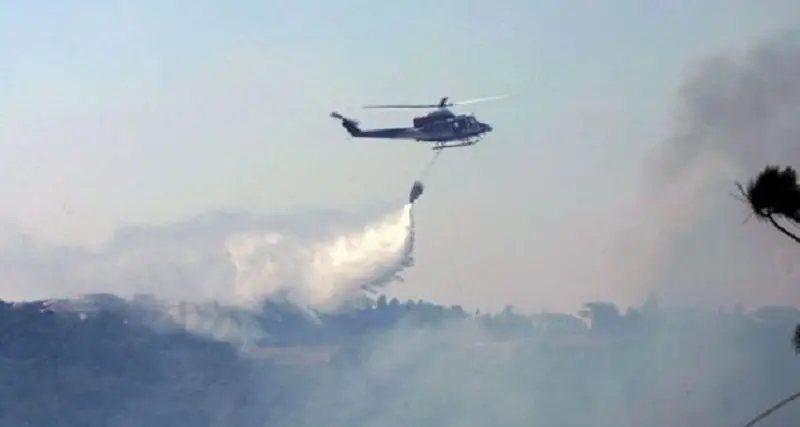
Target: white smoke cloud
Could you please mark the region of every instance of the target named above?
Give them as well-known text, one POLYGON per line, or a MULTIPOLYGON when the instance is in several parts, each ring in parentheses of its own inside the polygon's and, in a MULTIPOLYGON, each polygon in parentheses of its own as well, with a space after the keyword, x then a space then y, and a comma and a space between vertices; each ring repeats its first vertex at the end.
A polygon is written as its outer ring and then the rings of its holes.
POLYGON ((324 212, 264 219, 246 215, 220 214, 201 216, 189 221, 163 226, 129 227, 118 232, 102 251, 91 252, 79 247, 60 248, 43 245, 31 237, 13 232, 5 233, 0 250, 0 299, 22 300, 68 298, 97 293, 113 294, 125 298, 148 293, 163 302, 217 303, 251 309, 268 299, 289 300, 297 305, 318 311, 333 310, 365 297, 396 280, 400 271, 411 265, 413 245, 413 221, 411 205, 407 205, 378 219, 359 224, 351 218, 324 212))

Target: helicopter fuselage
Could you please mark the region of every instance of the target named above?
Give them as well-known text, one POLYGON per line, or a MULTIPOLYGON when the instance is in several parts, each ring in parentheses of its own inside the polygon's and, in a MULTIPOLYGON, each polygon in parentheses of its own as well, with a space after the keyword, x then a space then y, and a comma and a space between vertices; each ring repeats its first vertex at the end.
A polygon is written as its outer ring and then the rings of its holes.
POLYGON ((443 110, 433 112, 427 115, 413 118, 413 123, 414 127, 418 132, 417 141, 444 142, 460 140, 469 140, 480 136, 492 130, 491 126, 484 123, 480 122, 471 115, 456 115, 447 110, 443 110))
POLYGON ((341 120, 343 126, 352 137, 363 138, 390 139, 407 139, 435 143, 434 150, 452 147, 474 145, 487 133, 493 130, 491 126, 478 120, 471 114, 454 114, 446 108, 441 108, 423 116, 413 117, 413 127, 383 128, 362 130, 356 121, 342 116, 337 113, 331 113, 333 117, 341 120), (449 142, 460 142, 457 144, 446 144, 449 142))

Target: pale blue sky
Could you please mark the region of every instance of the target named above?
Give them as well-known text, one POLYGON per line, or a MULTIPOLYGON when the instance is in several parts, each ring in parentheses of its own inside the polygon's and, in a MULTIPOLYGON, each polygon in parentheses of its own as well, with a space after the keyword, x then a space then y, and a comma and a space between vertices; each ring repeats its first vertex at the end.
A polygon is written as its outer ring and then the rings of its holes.
MULTIPOLYGON (((2 216, 54 241, 98 244, 123 222, 177 220, 212 209, 242 209, 266 213, 307 206, 355 209, 377 201, 401 202, 432 151, 415 142, 348 140, 339 124, 326 116, 334 109, 361 119, 364 126, 409 123, 413 112, 363 112, 356 107, 367 103, 432 102, 446 95, 455 100, 511 92, 515 97, 469 108, 496 130, 477 147, 445 152, 417 209, 420 236, 416 264, 399 294, 496 308, 509 301, 525 307, 564 308, 591 297, 614 298, 614 290, 585 283, 597 274, 582 268, 595 258, 558 244, 580 238, 555 234, 567 225, 586 220, 576 209, 599 208, 609 193, 630 193, 633 186, 621 182, 637 174, 641 155, 667 133, 676 92, 688 65, 708 54, 749 44, 772 31, 799 24, 800 7, 795 0, 555 1, 279 1, 26 1, 0 0, 0 183, 2 216), (563 182, 559 193, 550 188, 553 181, 563 182)), ((591 229, 595 225, 580 223, 577 229, 591 229)))

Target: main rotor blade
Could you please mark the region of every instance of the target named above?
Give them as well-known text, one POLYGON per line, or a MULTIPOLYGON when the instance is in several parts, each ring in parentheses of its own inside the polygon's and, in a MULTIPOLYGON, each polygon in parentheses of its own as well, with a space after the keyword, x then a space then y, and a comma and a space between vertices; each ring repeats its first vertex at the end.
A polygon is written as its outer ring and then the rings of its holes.
POLYGON ((446 102, 443 104, 439 103, 435 104, 399 104, 377 105, 369 105, 362 107, 366 109, 404 109, 421 108, 428 109, 445 108, 457 105, 463 105, 470 104, 492 100, 504 98, 508 97, 510 95, 499 95, 495 96, 491 96, 471 99, 458 102, 446 102))
POLYGON ((371 109, 396 109, 419 108, 436 108, 440 105, 436 104, 411 104, 407 105, 371 105, 365 106, 362 108, 371 109))
POLYGON ((470 104, 487 101, 492 100, 505 98, 509 96, 510 95, 499 95, 495 96, 492 96, 477 98, 472 99, 453 103, 448 103, 451 105, 463 105, 470 104))

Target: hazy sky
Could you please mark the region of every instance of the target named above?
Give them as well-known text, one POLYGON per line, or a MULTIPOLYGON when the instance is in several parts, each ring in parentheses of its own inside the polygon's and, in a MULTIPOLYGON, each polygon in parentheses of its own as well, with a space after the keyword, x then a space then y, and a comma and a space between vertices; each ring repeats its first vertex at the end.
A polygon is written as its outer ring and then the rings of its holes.
POLYGON ((592 226, 585 223, 586 210, 600 209, 608 192, 629 193, 642 155, 668 133, 675 94, 688 66, 705 55, 746 45, 771 32, 799 23, 800 7, 795 0, 611 1, 338 1, 334 2, 272 1, 26 1, 0 0, 0 213, 4 220, 58 243, 101 244, 121 223, 177 221, 209 210, 234 209, 265 213, 317 206, 356 210, 376 202, 402 203, 411 184, 433 153, 423 143, 348 139, 340 125, 327 116, 332 109, 360 118, 363 126, 409 123, 414 111, 366 112, 357 108, 366 103, 433 102, 444 96, 460 99, 510 92, 515 97, 469 108, 496 130, 477 147, 444 152, 417 209, 417 263, 397 290, 400 295, 495 308, 509 302, 525 307, 558 309, 595 297, 612 300, 615 292, 592 285, 591 257, 574 255, 573 247, 592 226), (567 225, 577 229, 564 236, 567 225))

